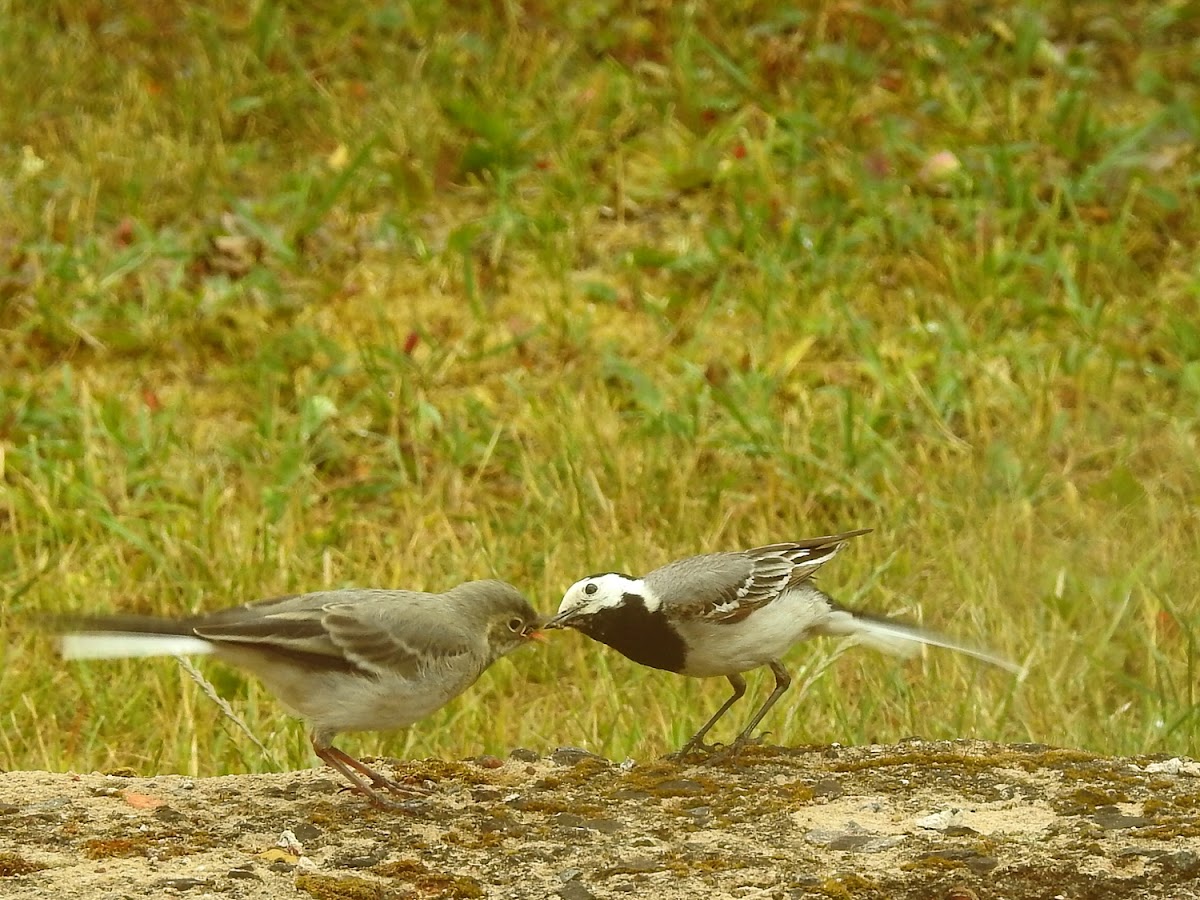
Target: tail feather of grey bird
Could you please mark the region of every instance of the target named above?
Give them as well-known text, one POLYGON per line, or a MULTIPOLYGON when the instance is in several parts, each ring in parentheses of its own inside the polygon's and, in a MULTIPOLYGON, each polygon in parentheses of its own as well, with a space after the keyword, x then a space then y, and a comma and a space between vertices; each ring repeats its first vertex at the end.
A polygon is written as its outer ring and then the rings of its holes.
POLYGON ((214 653, 213 645, 199 638, 182 635, 151 634, 115 631, 96 631, 92 632, 67 632, 58 637, 59 649, 63 658, 69 660, 91 660, 200 655, 214 653))
POLYGON ((917 654, 922 646, 933 646, 957 652, 1017 674, 1024 672, 1021 666, 991 651, 968 644, 934 631, 928 630, 899 620, 834 607, 835 608, 818 632, 826 636, 849 637, 864 645, 898 656, 911 656, 917 654))
POLYGON ((133 615, 108 616, 63 616, 51 618, 48 623, 57 634, 59 651, 65 660, 93 660, 212 654, 215 648, 211 643, 195 636, 192 631, 193 626, 190 620, 133 615))

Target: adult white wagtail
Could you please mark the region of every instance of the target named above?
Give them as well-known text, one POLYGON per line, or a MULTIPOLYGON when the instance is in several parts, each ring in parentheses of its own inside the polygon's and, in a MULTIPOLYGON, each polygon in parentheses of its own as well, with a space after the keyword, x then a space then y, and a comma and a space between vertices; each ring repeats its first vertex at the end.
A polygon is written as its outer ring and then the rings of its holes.
POLYGON ((1019 667, 1001 657, 906 623, 844 609, 816 586, 812 575, 851 538, 871 531, 862 530, 734 552, 700 555, 669 563, 640 578, 618 573, 596 574, 575 583, 566 592, 556 615, 544 628, 572 627, 643 665, 696 677, 726 676, 734 693, 679 751, 681 757, 696 749, 711 750, 701 742, 710 729, 747 691, 743 672, 767 665, 775 676, 776 685, 732 746, 742 745, 792 681, 779 659, 794 643, 816 635, 849 636, 884 651, 905 655, 926 644, 958 651, 1017 673, 1019 667))
POLYGON ((309 722, 311 742, 318 757, 338 771, 378 806, 396 807, 375 789, 410 796, 419 792, 383 776, 331 744, 334 737, 342 731, 385 730, 407 726, 437 710, 473 684, 491 663, 540 635, 541 618, 514 587, 497 579, 467 582, 440 594, 398 590, 358 589, 324 591, 260 601, 194 618, 175 619, 129 615, 75 617, 58 620, 71 631, 60 636, 60 650, 66 659, 96 659, 170 655, 209 654, 257 675, 289 710, 309 722))

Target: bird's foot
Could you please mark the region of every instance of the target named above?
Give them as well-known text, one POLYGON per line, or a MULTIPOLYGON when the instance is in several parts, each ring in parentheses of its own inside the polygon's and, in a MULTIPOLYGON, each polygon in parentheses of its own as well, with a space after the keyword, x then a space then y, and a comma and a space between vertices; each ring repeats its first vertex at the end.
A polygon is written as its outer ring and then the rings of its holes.
POLYGON ((425 805, 416 801, 420 798, 426 797, 433 792, 424 788, 402 783, 381 774, 360 761, 331 746, 317 748, 318 755, 330 766, 341 773, 351 784, 351 789, 365 796, 374 805, 381 808, 412 812, 425 805), (388 799, 382 792, 411 799, 407 803, 401 803, 388 799))
POLYGON ((416 785, 402 783, 375 772, 370 779, 372 788, 386 791, 392 794, 413 798, 430 797, 435 791, 416 785))
POLYGON ((360 795, 376 808, 409 813, 417 813, 428 807, 427 797, 433 792, 423 789, 414 788, 381 777, 377 780, 364 781, 343 785, 339 791, 360 795), (402 801, 392 800, 388 794, 408 798, 402 801))
POLYGON ((424 799, 411 799, 404 801, 393 800, 376 791, 372 790, 364 794, 369 803, 377 808, 392 811, 416 814, 425 811, 428 807, 428 801, 424 799))
POLYGON ((763 745, 768 732, 764 732, 757 736, 742 734, 730 744, 722 747, 719 751, 711 754, 702 762, 706 765, 718 765, 729 761, 738 755, 744 748, 763 745))
POLYGON ((666 756, 665 759, 680 763, 688 761, 688 757, 697 757, 706 758, 722 749, 724 745, 720 743, 707 744, 694 738, 689 741, 679 750, 666 756))

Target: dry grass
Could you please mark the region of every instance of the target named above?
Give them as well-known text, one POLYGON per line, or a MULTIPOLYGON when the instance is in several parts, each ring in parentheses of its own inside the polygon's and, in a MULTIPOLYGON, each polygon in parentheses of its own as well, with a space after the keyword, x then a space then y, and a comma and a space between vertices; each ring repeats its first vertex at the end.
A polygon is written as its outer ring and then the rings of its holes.
MULTIPOLYGON (((0 353, 0 767, 215 772, 261 768, 266 763, 172 662, 62 665, 25 616, 52 609, 188 611, 298 590, 355 585, 437 588, 493 574, 518 583, 547 611, 574 579, 596 570, 642 571, 675 557, 863 526, 876 528, 825 571, 823 585, 845 602, 908 615, 1034 664, 1024 684, 936 652, 913 664, 852 652, 778 707, 766 724, 781 742, 890 740, 910 734, 1038 741, 1110 752, 1197 753, 1200 503, 1200 206, 1197 189, 1200 36, 1181 3, 1004 4, 982 22, 948 4, 822 4, 788 15, 749 2, 723 14, 674 3, 601 4, 585 16, 548 5, 364 4, 321 15, 265 0, 247 14, 243 5, 51 4, 0 18, 0 353)), ((679 744, 728 689, 642 669, 574 634, 496 665, 472 692, 409 733, 347 740, 353 751, 446 756, 573 743, 613 756, 658 754, 679 744)), ((253 682, 207 666, 218 687, 288 766, 309 760, 302 733, 253 682)), ((797 648, 793 668, 821 667, 834 646, 797 648)))

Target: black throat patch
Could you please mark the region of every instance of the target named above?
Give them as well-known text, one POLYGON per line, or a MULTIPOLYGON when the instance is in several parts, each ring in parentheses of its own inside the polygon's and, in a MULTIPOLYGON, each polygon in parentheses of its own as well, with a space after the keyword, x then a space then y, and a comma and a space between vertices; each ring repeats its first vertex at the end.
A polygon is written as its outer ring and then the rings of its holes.
POLYGON ((620 606, 606 608, 571 623, 573 627, 595 640, 605 643, 639 664, 668 671, 679 672, 685 665, 686 651, 682 639, 660 610, 652 612, 647 609, 643 596, 625 592, 620 606))

